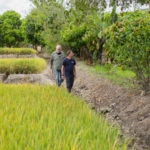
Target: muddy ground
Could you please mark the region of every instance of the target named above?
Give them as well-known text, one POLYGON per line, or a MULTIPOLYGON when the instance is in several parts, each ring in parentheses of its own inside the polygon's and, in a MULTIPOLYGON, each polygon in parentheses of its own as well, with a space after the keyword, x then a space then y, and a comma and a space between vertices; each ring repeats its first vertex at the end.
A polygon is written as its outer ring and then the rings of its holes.
POLYGON ((150 95, 144 96, 140 96, 140 92, 134 89, 125 89, 125 88, 118 85, 116 85, 109 80, 100 77, 93 74, 89 73, 87 69, 84 68, 88 66, 84 66, 79 63, 77 66, 77 77, 74 86, 74 91, 73 91, 75 94, 80 96, 85 99, 88 104, 90 104, 91 108, 96 110, 98 113, 103 114, 109 119, 110 123, 117 123, 120 127, 123 134, 123 136, 130 137, 130 145, 136 149, 137 150, 150 150, 150 95))

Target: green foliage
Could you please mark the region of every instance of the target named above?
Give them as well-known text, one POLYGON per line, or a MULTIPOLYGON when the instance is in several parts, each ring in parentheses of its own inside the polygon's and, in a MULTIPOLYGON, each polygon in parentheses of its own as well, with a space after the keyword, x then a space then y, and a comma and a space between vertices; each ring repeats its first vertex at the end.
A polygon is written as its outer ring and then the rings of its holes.
POLYGON ((23 35, 22 35, 20 30, 21 22, 20 15, 14 11, 8 11, 4 13, 0 16, 0 45, 1 47, 6 46, 10 47, 13 46, 18 46, 21 41, 23 40, 23 35))
POLYGON ((83 47, 86 49, 86 53, 84 50, 84 55, 88 55, 86 57, 84 56, 85 59, 90 59, 94 58, 94 62, 96 58, 97 59, 98 59, 98 55, 100 56, 102 51, 102 47, 104 40, 99 31, 106 27, 110 25, 110 14, 107 13, 103 14, 104 13, 100 14, 99 13, 95 11, 91 12, 87 12, 86 16, 84 16, 84 13, 79 11, 80 12, 74 12, 74 11, 70 13, 68 17, 68 23, 67 23, 63 26, 63 30, 61 32, 61 37, 65 43, 66 44, 70 46, 78 56, 82 57, 84 57, 80 55, 83 47), (78 16, 78 18, 75 17, 78 16))
POLYGON ((110 20, 111 24, 112 24, 116 22, 118 18, 118 16, 116 12, 116 5, 114 4, 111 14, 110 20))
POLYGON ((112 82, 113 80, 113 82, 126 87, 132 87, 133 85, 133 81, 135 77, 135 73, 129 70, 123 68, 123 66, 112 65, 110 64, 106 64, 103 66, 97 65, 91 68, 90 67, 90 71, 92 71, 97 74, 104 78, 110 79, 112 82))
POLYGON ((96 64, 92 66, 89 66, 87 65, 83 62, 78 62, 81 68, 87 72, 92 74, 92 76, 96 76, 98 79, 98 77, 108 80, 112 81, 115 84, 120 85, 126 88, 133 88, 131 87, 135 88, 137 86, 134 84, 135 78, 136 76, 134 72, 120 65, 112 64, 106 64, 104 65, 96 64))
POLYGON ((100 19, 97 13, 93 14, 95 13, 91 14, 88 16, 86 21, 87 29, 85 33, 82 37, 82 40, 86 43, 86 47, 91 51, 94 51, 98 49, 99 45, 98 36, 98 32, 100 29, 100 19))
POLYGON ((150 16, 148 13, 140 12, 135 12, 125 16, 118 22, 106 30, 105 34, 107 37, 106 47, 108 55, 111 58, 115 61, 123 65, 125 65, 129 67, 135 72, 137 77, 140 81, 142 85, 144 90, 149 89, 150 75, 150 16))
POLYGON ((77 0, 73 1, 75 0, 70 0, 69 2, 69 6, 71 7, 69 7, 72 12, 72 10, 77 11, 81 11, 85 14, 87 14, 87 11, 91 11, 91 13, 94 9, 94 11, 97 10, 95 11, 99 10, 99 6, 102 8, 106 8, 106 0, 99 0, 101 1, 93 0, 85 0, 87 1, 83 0, 77 0))
POLYGON ((86 25, 84 24, 79 25, 81 26, 76 26, 74 25, 69 27, 67 26, 61 33, 61 38, 66 42, 68 42, 68 45, 74 49, 78 49, 85 45, 85 43, 82 39, 82 38, 86 31, 86 25))
POLYGON ((34 49, 28 48, 0 48, 0 54, 15 54, 19 55, 32 54, 36 54, 37 53, 34 49))
MULTIPOLYGON (((31 41, 35 39, 36 42, 37 37, 41 37, 44 41, 44 43, 48 50, 51 52, 53 51, 56 45, 56 44, 61 43, 66 46, 66 45, 76 50, 79 55, 80 51, 80 50, 83 45, 88 49, 88 53, 92 53, 89 55, 92 55, 94 51, 102 51, 98 48, 102 49, 103 42, 100 42, 104 40, 100 38, 102 34, 98 32, 101 30, 106 27, 105 26, 106 22, 102 19, 104 15, 103 14, 106 7, 107 0, 99 0, 101 1, 93 0, 68 0, 70 1, 62 0, 57 1, 55 0, 45 0, 47 1, 39 0, 30 0, 35 4, 36 8, 36 11, 38 16, 43 16, 44 20, 42 24, 43 29, 42 30, 38 36, 31 36, 31 41), (86 25, 86 29, 85 28, 83 32, 87 30, 84 36, 81 30, 83 25, 86 25), (81 34, 75 33, 76 31, 81 33, 81 34), (80 37, 80 36, 82 33, 83 37, 80 37), (78 28, 80 29, 75 29, 78 28), (69 33, 66 32, 68 31, 69 33), (69 35, 70 32, 70 37, 69 35)), ((109 19, 113 24, 117 19, 116 8, 118 5, 124 8, 128 7, 132 2, 131 0, 110 0, 110 5, 114 7, 113 8, 112 14, 109 19)), ((140 2, 147 3, 147 0, 139 0, 140 2)), ((34 29, 35 28, 31 26, 32 28, 29 27, 30 30, 34 29)), ((35 17, 36 20, 41 20, 37 17, 35 17)), ((107 25, 111 23, 109 21, 109 23, 107 25)), ((31 33, 33 32, 29 32, 27 33, 31 33)))
POLYGON ((48 16, 45 21, 44 27, 44 31, 42 36, 43 36, 46 43, 47 47, 50 53, 51 52, 55 49, 55 48, 57 44, 62 42, 61 38, 60 37, 60 32, 62 29, 62 27, 65 23, 65 10, 61 4, 55 3, 50 3, 48 8, 45 6, 44 8, 45 12, 45 16, 48 16))
POLYGON ((102 43, 103 37, 101 36, 101 32, 102 30, 110 25, 110 14, 108 13, 97 14, 97 12, 93 13, 87 16, 87 18, 86 22, 87 28, 86 32, 82 38, 85 43, 86 43, 86 47, 93 53, 94 51, 98 52, 99 50, 102 51, 100 48, 100 46, 102 43))
POLYGON ((26 26, 26 19, 25 18, 21 20, 22 22, 20 27, 20 31, 22 35, 24 40, 20 41, 19 45, 17 46, 20 47, 24 47, 29 45, 28 38, 27 40, 26 26))
POLYGON ((46 66, 46 63, 44 59, 38 58, 23 58, 21 59, 12 58, 10 59, 0 59, 0 73, 15 74, 27 74, 38 73, 42 71, 46 66))
POLYGON ((27 85, 4 85, 0 84, 0 135, 1 139, 0 148, 2 150, 27 149, 38 150, 36 149, 45 150, 61 150, 110 150, 127 150, 127 145, 123 139, 121 143, 118 129, 116 127, 108 125, 107 121, 105 120, 93 111, 89 109, 87 105, 79 98, 67 93, 64 89, 53 86, 27 85))
POLYGON ((32 11, 27 17, 26 16, 24 28, 28 42, 32 44, 36 47, 37 45, 41 45, 44 46, 45 44, 45 42, 42 36, 42 33, 44 29, 43 25, 45 17, 44 15, 39 13, 37 9, 36 9, 32 10, 32 11))
MULTIPOLYGON (((43 19, 41 26, 42 24, 42 33, 41 31, 40 36, 43 40, 47 50, 50 52, 52 52, 57 44, 60 43, 61 43, 60 34, 60 32, 62 28, 62 26, 65 22, 65 10, 61 3, 57 2, 54 0, 41 1, 37 0, 33 0, 34 4, 38 7, 35 9, 37 16, 41 17, 42 21, 43 19)), ((35 18, 35 20, 37 20, 38 21, 40 19, 35 18)), ((34 37, 33 38, 34 40, 34 37)))

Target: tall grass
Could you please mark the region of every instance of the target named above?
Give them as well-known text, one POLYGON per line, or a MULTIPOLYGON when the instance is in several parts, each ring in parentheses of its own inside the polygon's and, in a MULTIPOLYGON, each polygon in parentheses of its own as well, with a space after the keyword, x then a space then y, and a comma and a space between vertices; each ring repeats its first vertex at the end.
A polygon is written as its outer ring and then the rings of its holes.
POLYGON ((12 59, 0 59, 0 73, 16 74, 20 73, 29 74, 34 73, 38 73, 42 71, 46 66, 46 61, 44 59, 38 58, 18 58, 20 59, 14 58, 10 58, 12 59))
POLYGON ((96 113, 89 109, 85 103, 80 99, 76 97, 69 94, 61 88, 56 87, 33 85, 2 85, 1 83, 0 88, 0 149, 3 150, 44 150, 126 150, 126 143, 119 141, 119 130, 115 127, 109 126, 107 122, 103 118, 98 116, 96 113))
POLYGON ((16 54, 21 55, 32 54, 36 54, 37 53, 36 50, 35 50, 31 48, 0 48, 0 54, 3 54, 1 55, 6 54, 16 54))

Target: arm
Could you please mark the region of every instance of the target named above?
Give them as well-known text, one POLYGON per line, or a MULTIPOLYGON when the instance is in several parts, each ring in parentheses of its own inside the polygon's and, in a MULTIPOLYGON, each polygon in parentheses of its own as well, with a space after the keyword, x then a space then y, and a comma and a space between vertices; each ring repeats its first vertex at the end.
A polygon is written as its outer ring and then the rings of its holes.
POLYGON ((53 54, 51 54, 50 61, 50 68, 52 71, 53 74, 53 54))
POLYGON ((61 76, 63 80, 64 78, 64 65, 62 65, 61 72, 61 76))
POLYGON ((52 70, 53 66, 53 56, 51 54, 50 61, 50 67, 52 70))
POLYGON ((74 73, 74 77, 76 78, 76 65, 74 65, 74 71, 73 69, 74 73))
POLYGON ((73 67, 74 78, 76 78, 76 61, 74 59, 74 69, 73 67))

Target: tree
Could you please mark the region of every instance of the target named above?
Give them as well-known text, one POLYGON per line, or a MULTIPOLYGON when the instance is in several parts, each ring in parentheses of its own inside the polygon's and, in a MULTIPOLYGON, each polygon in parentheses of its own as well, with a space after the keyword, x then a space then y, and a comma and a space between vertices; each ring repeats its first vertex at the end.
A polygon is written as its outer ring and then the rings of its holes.
POLYGON ((49 51, 53 51, 56 45, 56 44, 61 43, 60 34, 60 33, 62 26, 65 22, 65 10, 61 3, 57 2, 54 0, 49 0, 45 1, 39 0, 33 0, 33 1, 37 8, 36 9, 38 15, 40 16, 42 15, 44 19, 43 20, 42 26, 43 28, 41 34, 40 34, 46 45, 46 46, 49 51))
POLYGON ((23 39, 23 37, 20 31, 21 21, 20 16, 17 12, 13 11, 8 11, 4 13, 0 16, 0 46, 9 46, 7 47, 17 46, 19 45, 19 41, 20 43, 23 39))
POLYGON ((128 13, 128 15, 125 15, 122 19, 111 26, 110 28, 106 29, 104 36, 108 37, 107 38, 107 41, 105 47, 106 47, 108 56, 114 60, 114 62, 126 66, 135 72, 136 74, 137 79, 139 80, 143 90, 145 91, 149 91, 150 89, 150 27, 149 29, 150 16, 148 13, 140 12, 135 12, 133 13, 128 13))
POLYGON ((32 44, 34 44, 32 45, 36 48, 39 45, 44 46, 45 44, 45 42, 42 36, 42 33, 44 29, 43 25, 45 17, 45 15, 39 13, 37 9, 33 9, 35 10, 32 10, 30 14, 25 18, 25 23, 24 28, 25 26, 25 31, 27 39, 28 42, 32 44))
POLYGON ((118 18, 118 16, 116 13, 116 8, 117 6, 121 6, 123 8, 127 7, 134 1, 128 0, 110 0, 110 6, 113 6, 113 9, 110 17, 110 14, 109 17, 104 14, 104 7, 105 9, 108 1, 106 0, 67 0, 69 1, 63 0, 32 0, 32 1, 36 6, 39 14, 43 14, 45 17, 43 24, 43 30, 41 34, 40 34, 42 38, 43 38, 46 45, 50 50, 54 50, 53 49, 57 43, 63 43, 68 46, 68 45, 72 48, 76 50, 77 54, 80 54, 80 50, 81 50, 83 46, 86 47, 86 52, 89 53, 90 57, 98 51, 99 59, 102 52, 102 45, 104 44, 105 38, 101 37, 101 32, 103 29, 116 22, 118 18), (106 17, 108 20, 108 17, 110 22, 106 21, 106 17), (83 30, 83 26, 85 27, 83 30))

